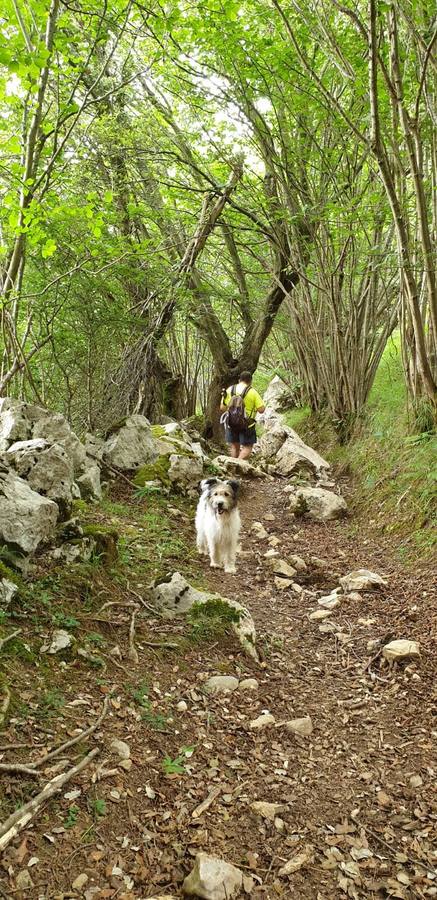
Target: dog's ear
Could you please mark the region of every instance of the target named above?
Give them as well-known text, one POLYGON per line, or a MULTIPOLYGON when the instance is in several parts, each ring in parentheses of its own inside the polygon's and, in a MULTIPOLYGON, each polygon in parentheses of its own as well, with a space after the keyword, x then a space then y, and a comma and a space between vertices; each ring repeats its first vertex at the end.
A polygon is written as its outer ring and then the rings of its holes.
POLYGON ((232 479, 227 482, 231 488, 234 494, 234 497, 237 498, 240 488, 240 483, 237 479, 232 479))
POLYGON ((216 484, 219 480, 215 477, 210 477, 212 478, 205 479, 200 482, 199 487, 200 493, 210 490, 212 486, 216 484))

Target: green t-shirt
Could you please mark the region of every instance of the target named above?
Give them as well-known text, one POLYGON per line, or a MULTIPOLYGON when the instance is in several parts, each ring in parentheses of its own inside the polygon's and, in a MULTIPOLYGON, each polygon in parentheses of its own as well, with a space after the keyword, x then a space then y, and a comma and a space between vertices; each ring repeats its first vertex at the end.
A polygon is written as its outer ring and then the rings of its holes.
MULTIPOLYGON (((255 421, 254 421, 257 411, 264 406, 264 401, 258 393, 253 387, 250 387, 243 400, 246 412, 248 418, 253 420, 248 427, 255 427, 255 421)), ((229 405, 232 396, 231 387, 228 388, 223 402, 225 406, 229 405)), ((247 386, 244 382, 241 382, 236 385, 236 394, 241 395, 247 386)))

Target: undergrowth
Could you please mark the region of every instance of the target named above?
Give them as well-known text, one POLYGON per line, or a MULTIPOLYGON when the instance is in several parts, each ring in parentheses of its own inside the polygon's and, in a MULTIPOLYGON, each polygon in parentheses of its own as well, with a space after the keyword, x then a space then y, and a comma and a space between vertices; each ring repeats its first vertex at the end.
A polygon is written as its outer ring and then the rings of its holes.
POLYGON ((430 558, 437 542, 437 435, 420 430, 409 406, 404 381, 398 340, 395 335, 388 343, 379 367, 364 416, 348 444, 340 445, 330 422, 321 416, 315 417, 308 408, 293 410, 284 415, 286 422, 298 431, 302 438, 317 448, 334 465, 337 473, 352 474, 354 493, 348 502, 354 513, 360 516, 373 531, 394 535, 397 539, 397 553, 408 562, 430 558))

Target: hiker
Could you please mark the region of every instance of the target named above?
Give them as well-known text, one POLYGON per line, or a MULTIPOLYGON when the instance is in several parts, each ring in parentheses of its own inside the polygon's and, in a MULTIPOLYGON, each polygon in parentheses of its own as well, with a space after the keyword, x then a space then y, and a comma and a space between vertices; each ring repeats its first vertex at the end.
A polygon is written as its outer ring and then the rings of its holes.
POLYGON ((265 407, 262 399, 258 393, 252 386, 252 376, 249 371, 245 371, 240 374, 240 379, 238 384, 233 385, 223 392, 220 412, 224 413, 220 421, 225 424, 225 439, 229 447, 230 456, 234 458, 249 459, 257 439, 255 418, 257 413, 264 413, 265 407))

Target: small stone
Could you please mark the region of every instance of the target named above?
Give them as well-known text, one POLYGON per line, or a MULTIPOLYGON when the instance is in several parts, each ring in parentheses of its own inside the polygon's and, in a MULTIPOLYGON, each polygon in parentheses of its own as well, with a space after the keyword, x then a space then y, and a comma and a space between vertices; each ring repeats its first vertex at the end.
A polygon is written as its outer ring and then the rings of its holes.
POLYGON ((275 517, 274 514, 270 513, 266 513, 263 517, 265 521, 271 522, 275 521, 275 517))
POLYGON ((306 716, 287 721, 285 726, 288 732, 301 736, 309 736, 313 731, 313 726, 312 721, 310 716, 306 716))
POLYGON ((271 535, 268 540, 268 544, 272 547, 278 547, 280 544, 280 539, 275 535, 271 535))
POLYGON ((409 780, 410 786, 415 789, 423 785, 423 780, 420 775, 412 775, 409 780))
POLYGON ((269 713, 265 713, 250 722, 250 728, 254 730, 260 730, 275 724, 275 717, 269 713))
POLYGON ((132 761, 129 757, 128 759, 122 759, 119 764, 121 768, 128 772, 131 770, 132 766, 132 761))
POLYGON ((242 680, 239 684, 239 691, 254 691, 258 690, 259 684, 256 678, 248 678, 242 680))
POLYGON ((418 642, 404 639, 392 641, 383 647, 382 656, 391 663, 407 659, 416 658, 420 656, 420 646, 418 642))
POLYGON ((380 647, 381 643, 380 639, 372 639, 367 642, 366 648, 369 653, 375 653, 380 647))
POLYGON ((262 817, 270 821, 274 821, 277 814, 284 809, 283 804, 275 803, 264 801, 255 801, 250 804, 250 808, 256 813, 262 817))
POLYGON ((324 609, 320 609, 312 612, 308 615, 309 620, 314 621, 323 620, 331 615, 331 611, 324 609))
POLYGON ((338 629, 338 625, 332 621, 330 622, 326 621, 328 622, 323 622, 319 627, 319 631, 323 634, 331 634, 335 633, 338 629))
POLYGON ((183 882, 183 892, 188 895, 203 898, 203 900, 229 900, 241 892, 243 881, 242 872, 234 866, 220 859, 202 852, 197 854, 195 864, 193 869, 183 882))
POLYGON ((182 700, 177 703, 177 710, 181 712, 184 712, 188 710, 188 706, 186 702, 183 700, 182 700))
POLYGON ((128 744, 121 740, 113 739, 110 745, 110 749, 122 760, 126 760, 130 758, 130 748, 128 744))
POLYGON ((285 828, 285 823, 283 819, 277 816, 274 820, 274 825, 276 830, 281 833, 284 832, 285 828))
POLYGON ((16 879, 16 886, 18 890, 23 891, 31 890, 35 886, 29 872, 27 869, 23 869, 17 874, 16 879))
POLYGON ((81 873, 72 883, 72 889, 75 890, 81 890, 84 888, 88 881, 88 875, 85 873, 81 873))
POLYGON ((257 538, 261 539, 265 539, 269 536, 264 526, 261 522, 253 522, 251 527, 251 531, 257 538))
POLYGON ((280 591, 285 591, 293 586, 293 582, 291 578, 287 578, 276 576, 274 580, 275 587, 280 591))
POLYGON ((380 791, 377 795, 377 801, 379 805, 385 808, 387 808, 392 805, 390 804, 392 803, 391 799, 386 792, 382 791, 380 791))
POLYGON ((368 591, 380 588, 387 585, 387 583, 382 577, 377 574, 365 569, 359 569, 351 572, 339 579, 345 593, 359 591, 368 591))
POLYGON ((276 576, 281 576, 292 579, 297 574, 297 570, 290 565, 283 559, 274 560, 272 564, 273 571, 276 576))
POLYGON ((307 566, 304 560, 300 556, 294 555, 290 555, 288 559, 290 563, 295 569, 298 572, 302 572, 307 570, 307 566))
POLYGON ((279 552, 273 548, 264 553, 264 558, 269 559, 271 559, 279 556, 279 552))
POLYGON ((47 650, 48 654, 54 655, 55 654, 71 647, 74 642, 74 637, 64 629, 54 630, 51 643, 47 650))
POLYGON ((219 676, 213 676, 207 680, 203 686, 204 692, 212 696, 222 693, 231 693, 237 689, 239 685, 238 679, 233 676, 219 676))
POLYGON ((331 610, 334 609, 340 605, 340 600, 336 594, 332 594, 319 598, 317 601, 318 605, 325 609, 331 610))

